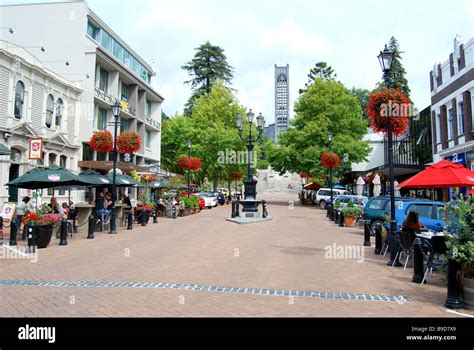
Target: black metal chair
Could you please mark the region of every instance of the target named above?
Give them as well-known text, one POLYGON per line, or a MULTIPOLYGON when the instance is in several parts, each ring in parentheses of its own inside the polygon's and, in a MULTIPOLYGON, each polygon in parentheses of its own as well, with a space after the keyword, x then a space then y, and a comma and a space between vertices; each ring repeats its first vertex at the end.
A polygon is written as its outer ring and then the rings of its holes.
POLYGON ((398 251, 395 258, 392 266, 394 266, 395 262, 397 261, 398 257, 404 254, 406 259, 404 266, 404 270, 406 270, 407 264, 409 260, 413 255, 413 242, 414 240, 412 235, 408 232, 402 231, 396 232, 398 245, 398 251))
POLYGON ((431 238, 431 242, 427 242, 429 241, 425 239, 424 246, 427 250, 427 263, 423 279, 421 283, 422 284, 424 283, 427 277, 428 273, 432 274, 434 268, 435 270, 439 267, 447 264, 447 261, 441 261, 439 258, 441 255, 446 254, 447 250, 445 238, 444 236, 434 236, 431 238), (438 257, 438 259, 435 258, 438 257))

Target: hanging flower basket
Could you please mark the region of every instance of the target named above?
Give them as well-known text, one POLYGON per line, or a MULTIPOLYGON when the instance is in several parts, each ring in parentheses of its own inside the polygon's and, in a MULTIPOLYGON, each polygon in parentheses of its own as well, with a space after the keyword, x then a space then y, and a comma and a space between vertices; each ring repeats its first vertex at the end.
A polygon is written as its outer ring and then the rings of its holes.
POLYGON ((190 158, 190 160, 191 165, 190 170, 192 170, 196 171, 200 169, 202 164, 201 161, 201 159, 197 157, 194 157, 190 158))
POLYGON ((182 168, 183 169, 190 169, 192 165, 191 160, 189 157, 185 156, 180 156, 178 160, 178 166, 182 168))
POLYGON ((132 131, 129 131, 125 132, 121 132, 117 138, 117 150, 121 153, 135 153, 140 150, 141 146, 141 139, 137 132, 132 131))
POLYGON ((304 179, 305 178, 309 178, 311 177, 309 173, 303 172, 302 172, 299 174, 300 178, 304 179))
POLYGON ((107 153, 112 151, 113 149, 113 138, 111 132, 107 130, 101 130, 99 131, 95 131, 92 136, 89 142, 89 146, 94 150, 98 152, 107 153))
POLYGON ((339 166, 340 160, 339 156, 335 153, 331 152, 323 153, 321 157, 321 161, 322 165, 328 168, 336 168, 339 166))
POLYGON ((389 125, 391 124, 392 134, 396 136, 400 136, 406 133, 409 127, 409 120, 410 102, 407 96, 398 89, 389 89, 384 87, 371 93, 368 99, 367 110, 370 127, 376 132, 382 133, 386 135, 388 134, 389 125))
POLYGON ((156 180, 158 176, 155 174, 143 174, 142 176, 141 174, 140 181, 143 183, 149 184, 155 181, 157 181, 156 180))

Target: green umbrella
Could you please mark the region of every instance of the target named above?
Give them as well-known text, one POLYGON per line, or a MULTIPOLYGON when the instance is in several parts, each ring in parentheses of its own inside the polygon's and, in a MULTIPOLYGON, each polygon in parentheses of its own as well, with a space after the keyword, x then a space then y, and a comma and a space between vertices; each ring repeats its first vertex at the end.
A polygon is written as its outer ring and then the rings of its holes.
MULTIPOLYGON (((126 175, 121 174, 123 175, 116 174, 116 187, 135 187, 142 188, 145 186, 139 182, 135 180, 131 177, 126 175)), ((109 186, 112 186, 113 176, 112 174, 108 174, 106 177, 110 182, 109 186)))
POLYGON ((87 183, 88 185, 86 186, 95 187, 107 186, 111 185, 112 181, 113 180, 109 179, 106 175, 103 175, 93 170, 89 169, 82 172, 78 175, 78 177, 81 181, 87 183))
POLYGON ((158 179, 152 183, 150 184, 150 188, 152 188, 154 189, 167 187, 169 184, 169 180, 163 178, 159 178, 161 179, 158 179))
POLYGON ((6 186, 12 186, 27 189, 37 189, 52 188, 60 186, 75 186, 88 185, 80 180, 79 180, 78 176, 67 170, 57 166, 53 165, 45 168, 35 168, 27 172, 23 175, 7 183, 6 186))

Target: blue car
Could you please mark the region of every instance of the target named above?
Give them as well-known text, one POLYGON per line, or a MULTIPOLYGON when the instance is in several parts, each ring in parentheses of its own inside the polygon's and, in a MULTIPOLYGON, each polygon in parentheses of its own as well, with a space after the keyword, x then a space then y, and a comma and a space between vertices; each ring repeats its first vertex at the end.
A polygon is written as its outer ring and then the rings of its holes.
POLYGON ((435 202, 427 200, 425 201, 415 201, 411 202, 405 201, 396 203, 396 215, 397 229, 400 229, 409 212, 413 211, 419 214, 419 220, 427 229, 438 232, 442 231, 443 227, 447 226, 447 222, 445 221, 444 204, 443 202, 435 202))

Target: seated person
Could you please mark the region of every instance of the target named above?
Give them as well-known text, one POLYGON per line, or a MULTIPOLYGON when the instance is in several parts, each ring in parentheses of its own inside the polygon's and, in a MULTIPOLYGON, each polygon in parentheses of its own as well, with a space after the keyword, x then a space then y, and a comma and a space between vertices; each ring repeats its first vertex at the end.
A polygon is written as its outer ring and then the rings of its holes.
POLYGON ((96 215, 97 217, 101 217, 99 216, 104 215, 106 221, 109 216, 109 213, 106 208, 107 208, 107 204, 102 192, 99 192, 95 201, 96 215))
POLYGON ((420 232, 425 226, 419 221, 419 217, 418 213, 412 211, 408 213, 407 217, 403 223, 402 226, 402 231, 409 233, 412 237, 414 240, 416 237, 416 233, 420 232))

